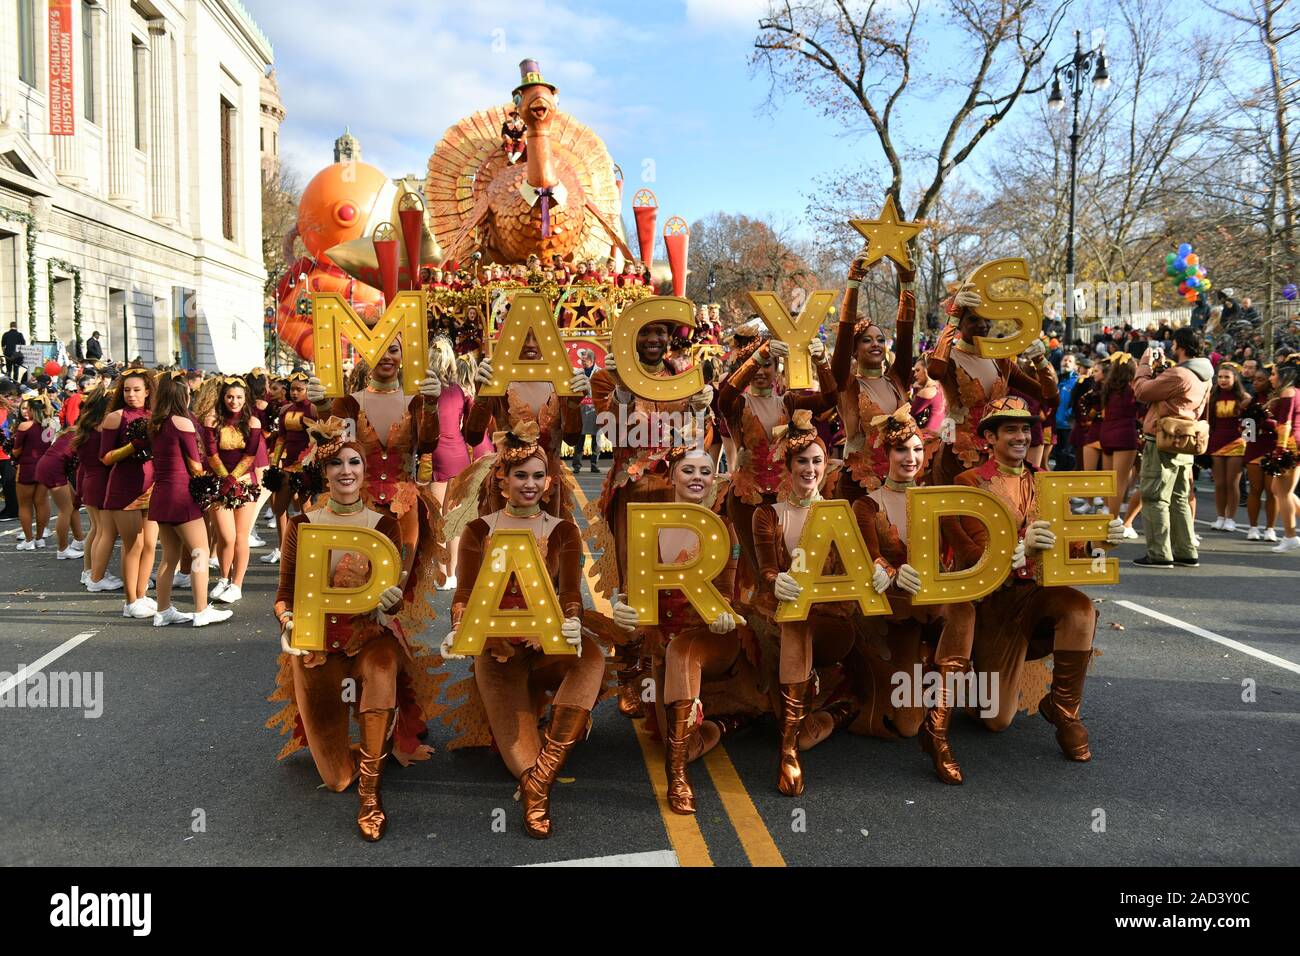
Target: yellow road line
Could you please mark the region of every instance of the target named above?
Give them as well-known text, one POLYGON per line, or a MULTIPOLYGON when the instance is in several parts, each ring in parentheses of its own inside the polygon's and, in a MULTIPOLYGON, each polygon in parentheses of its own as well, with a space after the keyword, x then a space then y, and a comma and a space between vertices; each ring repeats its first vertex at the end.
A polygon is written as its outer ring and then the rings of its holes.
MULTIPOLYGON (((720 744, 702 758, 720 794, 724 808, 752 866, 786 866, 785 862, 757 811, 725 749, 720 744)), ((682 866, 713 866, 707 847, 694 815, 675 814, 666 803, 667 784, 661 749, 655 746, 644 726, 644 719, 633 721, 636 734, 669 838, 682 866)), ((610 602, 595 590, 590 573, 594 564, 589 547, 584 539, 584 572, 596 611, 608 615, 611 609, 610 602)), ((575 480, 575 495, 580 509, 587 507, 587 498, 575 480)))
POLYGON ((752 866, 775 867, 786 867, 784 859, 757 811, 739 775, 723 747, 719 745, 701 758, 714 782, 733 827, 752 866))

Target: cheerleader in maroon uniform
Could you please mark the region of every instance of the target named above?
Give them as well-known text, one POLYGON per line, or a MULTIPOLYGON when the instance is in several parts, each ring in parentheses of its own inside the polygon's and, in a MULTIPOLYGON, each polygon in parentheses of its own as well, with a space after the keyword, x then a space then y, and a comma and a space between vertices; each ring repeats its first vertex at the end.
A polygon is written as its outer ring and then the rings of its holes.
POLYGON ((1242 415, 1252 401, 1242 382, 1238 368, 1232 363, 1224 362, 1219 365, 1216 375, 1216 390, 1209 404, 1210 435, 1208 449, 1211 456, 1216 506, 1216 518, 1213 525, 1214 530, 1237 531, 1235 519, 1240 503, 1240 480, 1245 458, 1246 441, 1242 433, 1242 415))
POLYGON ((50 447, 41 458, 35 469, 38 499, 53 498, 58 508, 56 535, 59 560, 81 560, 84 553, 84 536, 79 513, 80 502, 76 498, 70 480, 76 467, 76 456, 72 446, 77 430, 70 426, 59 433, 50 447))
POLYGON ((1271 376, 1274 398, 1270 401, 1269 412, 1277 427, 1277 445, 1263 465, 1264 470, 1270 477, 1270 493, 1277 501, 1284 534, 1283 539, 1271 550, 1276 553, 1300 551, 1300 537, 1297 537, 1296 520, 1300 504, 1295 492, 1300 471, 1297 437, 1300 433, 1300 354, 1293 354, 1275 365, 1271 376))
POLYGON ((1277 542, 1274 526, 1276 518, 1277 503, 1268 489, 1269 477, 1263 472, 1262 463, 1276 447, 1276 429, 1268 415, 1268 406, 1272 388, 1271 379, 1272 366, 1266 366, 1257 371, 1254 380, 1254 399, 1243 414, 1243 429, 1246 442, 1244 454, 1248 483, 1246 507, 1250 527, 1247 533, 1247 541, 1260 541, 1277 542), (1265 510, 1266 523, 1260 524, 1259 519, 1262 500, 1266 491, 1268 495, 1265 510))
POLYGON ((12 457, 17 466, 17 487, 20 526, 25 539, 16 546, 18 551, 31 551, 45 547, 44 534, 50 516, 48 496, 36 477, 37 465, 52 443, 57 423, 44 398, 26 399, 21 406, 22 422, 15 428, 12 457), (33 518, 35 533, 33 537, 33 518))
MULTIPOLYGON (((279 410, 277 437, 270 458, 275 477, 267 480, 272 487, 271 508, 276 519, 280 542, 287 534, 287 512, 292 501, 297 495, 300 511, 306 502, 296 478, 301 475, 303 460, 310 446, 307 427, 318 418, 315 405, 307 399, 308 374, 300 371, 290 374, 288 381, 288 400, 279 410)), ((280 560, 281 552, 278 547, 262 558, 263 563, 274 564, 280 560)))
POLYGON ((77 461, 76 488, 88 515, 90 527, 86 536, 81 583, 92 593, 123 588, 123 581, 107 572, 117 535, 116 527, 102 509, 108 478, 108 469, 99 458, 99 428, 108 412, 113 394, 103 387, 86 395, 80 409, 72 445, 77 461))
POLYGON ((163 553, 157 579, 157 611, 152 619, 155 627, 188 622, 197 627, 228 619, 233 612, 208 605, 207 591, 208 567, 208 544, 202 509, 190 492, 190 479, 205 472, 195 424, 188 411, 190 394, 183 372, 163 373, 158 383, 149 428, 154 464, 155 487, 150 502, 150 516, 158 524, 163 553), (196 613, 179 612, 171 603, 173 576, 185 551, 191 556, 191 583, 196 613))
POLYGON ((1136 365, 1128 352, 1115 352, 1106 360, 1107 367, 1100 394, 1101 422, 1099 436, 1102 453, 1102 470, 1114 471, 1116 476, 1116 493, 1109 501, 1109 513, 1118 516, 1132 478, 1139 444, 1137 423, 1141 410, 1132 390, 1136 365))
POLYGON ((137 367, 125 370, 119 380, 108 414, 101 425, 99 451, 101 462, 110 469, 103 504, 122 541, 121 559, 125 592, 124 617, 151 618, 156 610, 156 603, 146 596, 156 548, 157 526, 148 516, 149 497, 153 487, 153 471, 147 432, 148 408, 154 385, 152 373, 137 367))
MULTIPOLYGON (((1100 467, 1102 455, 1100 441, 1101 419, 1101 386, 1107 369, 1101 362, 1091 363, 1089 376, 1081 378, 1072 395, 1073 417, 1075 424, 1071 432, 1071 443, 1075 448, 1079 471, 1096 471, 1100 467)), ((1103 503, 1100 498, 1095 498, 1092 504, 1099 508, 1103 503)), ((1088 511, 1095 510, 1089 506, 1088 511)))
POLYGON ((215 411, 203 424, 204 450, 208 467, 220 479, 220 504, 209 510, 216 527, 220 577, 209 597, 231 604, 242 598, 242 585, 249 558, 249 532, 256 513, 256 505, 260 491, 254 473, 259 451, 263 449, 261 422, 253 413, 246 384, 242 378, 230 376, 223 379, 215 411))
POLYGON ((263 425, 263 436, 253 466, 254 486, 260 489, 250 526, 248 539, 250 547, 263 547, 266 542, 257 534, 256 527, 257 518, 271 498, 272 491, 264 485, 265 472, 271 463, 269 454, 278 436, 279 404, 270 397, 270 379, 265 370, 259 367, 252 370, 245 376, 253 414, 263 425))

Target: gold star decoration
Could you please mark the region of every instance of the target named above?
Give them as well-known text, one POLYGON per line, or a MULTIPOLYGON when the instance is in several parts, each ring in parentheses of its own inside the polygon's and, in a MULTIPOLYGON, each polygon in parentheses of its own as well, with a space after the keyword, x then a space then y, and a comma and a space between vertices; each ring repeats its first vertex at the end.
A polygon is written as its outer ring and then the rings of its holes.
POLYGON ((868 240, 866 265, 887 257, 905 269, 913 269, 906 244, 924 228, 924 222, 901 222, 892 194, 887 196, 879 219, 874 220, 864 219, 851 220, 849 224, 868 240))

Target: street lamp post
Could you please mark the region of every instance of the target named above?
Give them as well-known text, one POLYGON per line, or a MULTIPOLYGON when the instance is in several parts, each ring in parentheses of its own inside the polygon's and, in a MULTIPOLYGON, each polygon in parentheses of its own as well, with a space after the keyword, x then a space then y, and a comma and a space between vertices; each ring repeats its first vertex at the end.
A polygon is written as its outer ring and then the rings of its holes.
POLYGON ((1075 30, 1076 44, 1074 52, 1054 67, 1052 87, 1048 102, 1049 107, 1058 112, 1065 104, 1060 81, 1063 76, 1069 85, 1073 102, 1072 131, 1070 136, 1069 199, 1066 275, 1066 320, 1065 339, 1072 344, 1075 337, 1075 299, 1074 292, 1075 270, 1076 172, 1077 149, 1079 138, 1079 104, 1088 76, 1097 88, 1103 89, 1109 86, 1110 82, 1103 44, 1095 50, 1084 51, 1081 47, 1081 31, 1075 30))

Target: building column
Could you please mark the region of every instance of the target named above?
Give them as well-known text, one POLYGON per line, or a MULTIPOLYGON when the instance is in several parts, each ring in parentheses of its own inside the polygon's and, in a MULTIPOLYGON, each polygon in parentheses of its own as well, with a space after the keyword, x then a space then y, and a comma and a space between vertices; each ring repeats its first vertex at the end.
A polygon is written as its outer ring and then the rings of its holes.
POLYGON ((75 3, 72 10, 73 80, 73 120, 74 135, 54 136, 54 170, 59 179, 77 185, 84 181, 82 149, 84 141, 81 135, 85 120, 82 92, 86 81, 86 71, 90 65, 85 62, 81 41, 83 25, 82 20, 86 13, 80 3, 75 3))
POLYGON ((157 19, 149 22, 152 55, 151 120, 150 154, 153 218, 170 224, 175 222, 175 200, 176 192, 174 154, 175 129, 174 74, 171 52, 172 36, 165 20, 157 19))
POLYGON ((15 10, 9 4, 0 18, 0 130, 13 126, 14 93, 18 84, 16 59, 17 41, 17 19, 15 10))
POLYGON ((107 0, 106 62, 107 66, 107 112, 105 128, 108 159, 108 199, 132 206, 135 200, 132 189, 134 134, 134 65, 129 18, 130 14, 129 0, 107 0))

